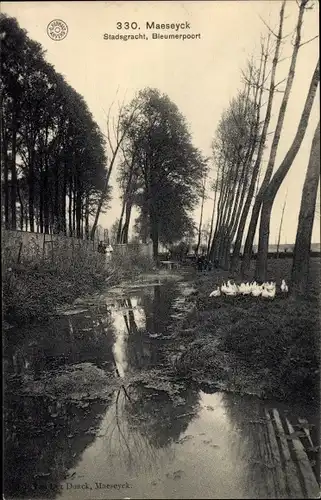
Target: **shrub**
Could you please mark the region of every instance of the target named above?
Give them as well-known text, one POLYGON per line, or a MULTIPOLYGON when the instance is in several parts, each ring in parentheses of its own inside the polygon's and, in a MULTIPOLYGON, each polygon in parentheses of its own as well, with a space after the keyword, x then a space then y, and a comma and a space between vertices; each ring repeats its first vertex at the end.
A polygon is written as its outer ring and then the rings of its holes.
POLYGON ((151 259, 140 252, 138 246, 127 247, 125 255, 116 250, 113 255, 111 262, 107 262, 104 254, 93 251, 84 244, 70 244, 70 239, 61 239, 61 241, 55 241, 52 248, 46 255, 41 252, 33 240, 25 247, 22 261, 18 265, 14 245, 5 245, 3 249, 2 269, 3 287, 3 317, 10 323, 17 324, 46 319, 54 313, 57 306, 71 302, 81 295, 91 292, 105 284, 107 279, 108 286, 116 284, 121 280, 130 278, 139 273, 149 271, 154 267, 151 259))
POLYGON ((46 319, 53 314, 57 306, 74 300, 79 295, 87 292, 103 283, 108 274, 108 270, 105 265, 105 258, 97 252, 88 251, 87 247, 81 246, 72 248, 62 241, 54 244, 53 251, 46 255, 37 251, 33 240, 24 250, 22 262, 16 264, 16 255, 8 245, 4 250, 2 263, 3 295, 3 317, 11 323, 17 324, 46 319))
POLYGON ((111 263, 111 267, 115 269, 119 269, 123 274, 124 277, 130 277, 134 275, 138 272, 147 272, 152 270, 154 266, 153 261, 149 256, 145 255, 139 251, 139 245, 135 246, 131 245, 131 246, 126 248, 126 253, 116 247, 113 253, 111 263))

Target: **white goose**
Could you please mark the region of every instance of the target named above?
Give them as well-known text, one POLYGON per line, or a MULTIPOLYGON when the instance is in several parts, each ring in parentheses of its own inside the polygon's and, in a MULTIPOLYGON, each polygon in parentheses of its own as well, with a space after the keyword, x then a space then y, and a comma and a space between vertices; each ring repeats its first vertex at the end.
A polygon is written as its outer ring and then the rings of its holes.
POLYGON ((217 289, 212 291, 209 296, 210 297, 217 297, 221 295, 221 291, 219 287, 217 287, 217 289))
POLYGON ((263 284, 264 288, 269 291, 273 291, 276 287, 276 283, 274 282, 267 282, 263 284))
POLYGON ((258 285, 255 281, 252 287, 252 296, 257 297, 261 295, 262 294, 263 286, 264 285, 258 285))
POLYGON ((238 293, 238 288, 236 284, 232 284, 229 279, 227 284, 226 286, 224 282, 223 285, 221 288, 221 290, 225 295, 230 296, 236 296, 238 293))
POLYGON ((246 284, 242 283, 240 284, 238 288, 240 293, 243 295, 247 295, 251 294, 252 290, 252 285, 247 282, 246 284))
POLYGON ((283 293, 287 293, 288 291, 288 286, 285 281, 286 280, 282 279, 281 288, 281 290, 283 293))
POLYGON ((273 287, 273 285, 269 283, 264 283, 262 286, 262 294, 261 292, 262 297, 272 299, 275 297, 276 290, 275 283, 273 287))

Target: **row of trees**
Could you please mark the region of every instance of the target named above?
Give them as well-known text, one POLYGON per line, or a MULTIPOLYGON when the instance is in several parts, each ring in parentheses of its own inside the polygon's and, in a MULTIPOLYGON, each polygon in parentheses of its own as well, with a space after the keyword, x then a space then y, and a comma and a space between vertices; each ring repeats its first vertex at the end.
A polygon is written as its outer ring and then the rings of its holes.
MULTIPOLYGON (((203 210, 209 176, 208 160, 193 145, 185 119, 170 98, 155 89, 148 88, 139 92, 127 106, 121 105, 116 120, 110 118, 111 108, 107 115, 107 132, 105 137, 95 123, 84 101, 46 61, 40 45, 30 40, 14 19, 0 16, 0 31, 3 50, 1 79, 2 91, 2 152, 3 220, 6 227, 63 233, 94 238, 100 215, 109 199, 111 174, 118 160, 118 181, 122 196, 122 205, 119 220, 113 229, 117 243, 127 243, 134 208, 140 213, 133 226, 142 242, 152 239, 154 256, 157 260, 159 242, 169 244, 191 237, 196 230, 191 214, 201 197, 201 216, 196 247, 201 245, 203 210)), ((245 243, 241 264, 243 275, 249 268, 255 233, 259 228, 259 245, 256 272, 257 279, 265 280, 271 213, 276 195, 299 150, 306 132, 319 81, 319 62, 317 62, 296 134, 283 161, 275 170, 278 147, 294 79, 299 50, 302 45, 301 34, 304 15, 311 6, 310 0, 300 0, 289 72, 284 80, 277 82, 277 74, 282 46, 286 37, 283 33, 286 2, 282 3, 277 33, 269 28, 268 36, 262 40, 259 63, 252 59, 243 73, 243 86, 221 117, 212 146, 215 177, 212 186, 214 204, 207 242, 210 258, 231 271, 238 269, 241 247, 245 243), (274 132, 269 132, 274 97, 282 91, 282 99, 274 132), (266 169, 261 168, 269 136, 272 140, 266 169)), ((313 144, 305 190, 313 188, 313 195, 302 198, 305 204, 314 202, 313 208, 301 207, 295 265, 301 269, 303 265, 299 257, 312 229, 318 180, 315 167, 319 144, 316 134, 313 144)))
MULTIPOLYGON (((253 243, 256 231, 259 230, 259 241, 256 265, 256 278, 263 281, 267 279, 267 262, 270 228, 271 213, 276 196, 296 157, 306 133, 319 82, 319 60, 311 77, 310 85, 295 136, 282 162, 275 169, 278 149, 295 75, 298 55, 300 48, 311 40, 302 42, 302 29, 304 14, 313 7, 310 0, 302 0, 298 3, 298 17, 293 36, 293 47, 288 75, 283 81, 277 82, 277 69, 279 65, 282 45, 287 35, 283 35, 286 3, 282 2, 277 33, 269 28, 268 36, 261 40, 261 53, 258 65, 252 59, 243 75, 244 87, 232 101, 220 120, 212 147, 216 176, 213 184, 214 200, 213 222, 216 212, 216 226, 210 248, 210 257, 223 267, 234 271, 238 269, 241 248, 244 241, 241 269, 243 275, 249 270, 250 262, 253 252, 253 243), (282 100, 274 130, 269 132, 273 101, 277 92, 282 92, 282 100), (269 134, 273 136, 265 172, 262 167, 269 134), (285 84, 284 89, 280 90, 280 84, 285 84)), ((311 155, 303 194, 295 252, 293 277, 297 280, 307 266, 319 178, 316 172, 316 164, 319 160, 319 123, 312 144, 311 155)))
MULTIPOLYGON (((267 261, 271 213, 276 196, 299 151, 307 129, 319 81, 319 61, 311 78, 310 86, 298 125, 297 132, 283 160, 276 170, 276 158, 289 100, 294 81, 298 55, 301 46, 309 42, 301 40, 304 14, 313 7, 310 0, 301 0, 298 4, 298 17, 293 36, 293 47, 288 75, 283 81, 277 82, 277 71, 284 42, 288 35, 284 35, 284 25, 286 2, 282 3, 277 33, 268 27, 268 37, 262 39, 259 65, 252 58, 243 74, 243 88, 232 101, 221 117, 212 146, 216 175, 212 185, 214 203, 208 238, 208 252, 211 259, 234 272, 239 268, 240 254, 243 242, 244 248, 241 263, 241 269, 243 276, 249 270, 255 233, 259 229, 259 245, 256 266, 256 277, 260 280, 267 279, 267 261), (269 132, 273 104, 277 93, 283 94, 274 132, 269 132), (268 139, 272 135, 272 140, 266 168, 262 167, 268 139), (284 90, 279 88, 285 83, 284 90)), ((139 110, 137 117, 130 125, 125 121, 127 127, 122 146, 122 160, 118 179, 122 194, 122 210, 114 230, 117 242, 125 244, 128 240, 128 230, 133 207, 138 208, 140 214, 135 224, 136 232, 144 243, 150 236, 154 246, 154 256, 157 256, 158 241, 172 243, 192 235, 196 229, 189 214, 195 206, 197 197, 201 197, 201 218, 198 230, 197 249, 201 244, 203 210, 208 172, 207 161, 193 147, 183 118, 173 103, 155 89, 147 89, 140 93, 127 109, 127 116, 132 116, 133 109, 139 110)), ((309 253, 305 250, 310 244, 318 181, 314 166, 318 160, 318 143, 317 128, 312 148, 300 217, 295 255, 294 266, 296 276, 301 274, 309 253), (314 191, 307 197, 307 185, 314 191), (310 178, 313 171, 313 182, 310 178)))
POLYGON ((21 29, 15 19, 0 15, 0 31, 2 51, 1 66, 1 133, 2 153, 1 157, 2 169, 2 219, 6 228, 45 232, 61 233, 80 237, 89 236, 90 217, 95 214, 98 201, 102 199, 102 206, 105 206, 109 196, 109 190, 105 188, 106 166, 105 139, 92 117, 84 100, 44 58, 44 51, 39 44, 29 39, 25 31, 21 29))
POLYGON ((155 259, 158 253, 158 244, 174 242, 194 232, 194 223, 190 215, 197 202, 207 162, 193 145, 185 120, 174 103, 156 89, 146 89, 140 92, 128 106, 121 105, 116 121, 110 117, 111 107, 107 116, 107 134, 103 134, 94 121, 83 99, 44 58, 44 52, 39 44, 31 40, 14 19, 0 15, 0 35, 2 40, 1 103, 3 112, 1 128, 2 152, 2 219, 6 228, 67 234, 79 237, 93 238, 98 225, 99 217, 110 196, 110 180, 116 161, 120 162, 118 179, 122 194, 122 209, 117 229, 117 241, 127 243, 133 206, 141 213, 135 223, 136 234, 145 242, 152 238, 155 259))

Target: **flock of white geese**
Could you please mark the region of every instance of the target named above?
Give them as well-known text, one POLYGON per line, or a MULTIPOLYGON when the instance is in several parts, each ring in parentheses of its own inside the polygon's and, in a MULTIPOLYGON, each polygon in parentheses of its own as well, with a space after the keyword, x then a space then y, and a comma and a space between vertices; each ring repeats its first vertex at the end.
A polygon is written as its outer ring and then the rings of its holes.
MULTIPOLYGON (((231 296, 244 295, 258 297, 273 299, 276 293, 276 283, 272 281, 273 282, 266 282, 260 285, 256 283, 256 281, 249 283, 249 282, 238 285, 228 280, 227 284, 225 282, 210 293, 209 297, 217 297, 222 295, 231 296)), ((280 289, 283 294, 288 293, 288 286, 283 278, 280 289)))

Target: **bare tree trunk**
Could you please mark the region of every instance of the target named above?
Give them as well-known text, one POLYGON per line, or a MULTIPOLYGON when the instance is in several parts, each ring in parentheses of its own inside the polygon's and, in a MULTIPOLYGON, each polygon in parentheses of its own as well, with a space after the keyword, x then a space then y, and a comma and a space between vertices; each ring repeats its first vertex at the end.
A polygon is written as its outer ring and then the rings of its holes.
POLYGON ((41 233, 43 233, 44 229, 44 193, 43 170, 42 165, 41 163, 40 171, 39 180, 40 178, 39 187, 39 228, 41 233))
POLYGON ((85 237, 88 241, 89 237, 89 194, 87 193, 85 201, 85 237))
MULTIPOLYGON (((255 123, 251 123, 250 132, 250 140, 246 147, 246 151, 244 155, 238 155, 239 159, 238 164, 241 169, 240 177, 238 174, 238 168, 235 177, 235 185, 233 189, 233 199, 230 205, 230 209, 226 225, 226 238, 224 256, 224 264, 225 268, 230 257, 230 250, 232 242, 237 225, 240 211, 242 207, 244 196, 246 192, 248 180, 248 172, 252 163, 252 159, 256 146, 256 135, 258 131, 257 120, 257 115, 256 118, 255 123)), ((248 116, 250 100, 250 93, 252 82, 252 76, 255 68, 250 63, 249 70, 249 80, 245 79, 245 83, 246 97, 244 103, 244 119, 247 120, 248 116)), ((255 90, 254 104, 257 100, 258 90, 258 84, 255 90)), ((262 56, 261 58, 259 74, 259 81, 262 67, 262 56)))
POLYGON ((49 189, 49 177, 48 159, 46 155, 45 160, 44 181, 43 185, 44 215, 44 232, 48 234, 50 232, 49 228, 50 224, 50 213, 52 210, 50 211, 50 205, 49 207, 50 202, 49 189))
POLYGON ((64 163, 63 181, 61 197, 61 206, 60 215, 61 225, 61 229, 64 235, 68 234, 67 233, 66 214, 66 200, 67 192, 68 172, 68 167, 66 159, 64 163))
MULTIPOLYGON (((93 225, 91 231, 91 240, 93 240, 95 235, 96 228, 97 228, 99 218, 104 201, 107 191, 109 185, 109 181, 112 170, 116 157, 114 155, 111 162, 107 173, 103 191, 99 200, 95 217, 93 225)), ((118 152, 118 147, 117 150, 118 152)))
POLYGON ((17 187, 17 175, 16 164, 17 142, 17 116, 16 103, 13 104, 12 131, 12 146, 11 153, 12 151, 11 160, 11 229, 16 230, 16 209, 17 187))
POLYGON ((281 237, 282 231, 283 221, 286 204, 286 201, 287 195, 286 195, 282 210, 281 218, 280 223, 278 237, 276 252, 276 258, 280 257, 279 256, 279 250, 281 237))
POLYGON ((210 253, 209 257, 211 261, 216 260, 218 254, 219 244, 219 240, 218 236, 221 229, 221 224, 223 215, 223 211, 225 206, 226 198, 228 190, 228 182, 225 182, 224 179, 225 169, 226 165, 224 163, 223 166, 221 176, 220 189, 220 193, 218 201, 217 218, 213 237, 211 245, 210 253))
POLYGON ((309 90, 299 124, 297 132, 290 148, 280 166, 274 175, 264 195, 261 215, 259 235, 259 243, 256 267, 256 276, 258 280, 265 281, 267 272, 267 262, 270 226, 270 220, 273 204, 277 193, 284 179, 292 165, 295 158, 299 150, 305 135, 311 111, 319 81, 319 60, 312 78, 309 90))
MULTIPOLYGON (((236 237, 234 245, 231 266, 231 271, 235 271, 238 265, 245 225, 248 215, 254 192, 256 182, 258 177, 266 139, 267 132, 270 120, 274 91, 274 86, 270 88, 267 108, 262 131, 259 143, 256 160, 253 167, 247 193, 244 193, 245 197, 245 200, 241 207, 237 222, 234 228, 234 232, 236 232, 236 237)), ((267 42, 266 50, 262 43, 262 47, 261 61, 262 65, 260 68, 255 96, 255 103, 257 107, 257 113, 255 127, 255 140, 260 131, 260 113, 262 102, 268 56, 269 44, 270 36, 267 42)), ((251 155, 251 162, 254 155, 256 144, 254 144, 254 149, 251 155)), ((272 67, 272 79, 274 74, 272 67)))
POLYGON ((228 257, 229 259, 230 248, 229 237, 229 226, 234 207, 238 189, 236 190, 238 171, 239 167, 241 164, 239 157, 239 151, 237 154, 238 158, 237 167, 236 165, 234 175, 232 175, 232 179, 229 179, 228 183, 229 187, 228 195, 226 201, 224 213, 221 223, 221 234, 219 239, 219 243, 218 258, 220 266, 226 268, 228 257))
POLYGON ((124 192, 122 207, 121 213, 118 226, 116 239, 117 243, 123 242, 123 235, 127 234, 126 238, 128 242, 128 232, 132 206, 132 197, 134 188, 133 184, 134 176, 134 169, 136 157, 137 149, 136 147, 132 152, 131 159, 130 163, 127 159, 127 156, 124 150, 123 151, 124 160, 128 168, 129 174, 126 186, 124 192), (125 212, 126 208, 125 226, 128 220, 126 228, 123 227, 123 219, 125 212), (130 208, 127 208, 129 202, 130 208))
POLYGON ((85 215, 84 208, 82 205, 81 210, 81 221, 80 236, 82 240, 84 237, 84 231, 85 219, 85 215))
POLYGON ((121 213, 118 224, 117 232, 116 237, 116 243, 121 243, 123 230, 123 219, 125 211, 126 201, 125 196, 124 196, 122 204, 122 208, 121 213))
POLYGON ((9 229, 10 225, 9 220, 9 196, 8 175, 8 162, 5 158, 4 165, 4 215, 5 225, 6 229, 9 229))
POLYGON ((149 185, 149 190, 148 194, 149 204, 150 228, 150 235, 152 240, 153 254, 153 258, 157 265, 158 262, 158 256, 159 234, 159 230, 157 212, 154 206, 154 200, 156 199, 155 192, 155 188, 157 191, 157 186, 155 187, 152 182, 149 185))
POLYGON ((29 169, 28 183, 29 191, 29 217, 30 231, 34 233, 34 171, 33 158, 30 158, 29 169))
POLYGON ((147 200, 145 200, 142 206, 141 211, 142 229, 141 233, 142 243, 146 245, 147 241, 149 233, 149 222, 148 205, 147 200))
MULTIPOLYGON (((244 229, 251 203, 255 188, 256 180, 259 170, 264 150, 268 128, 270 120, 273 101, 276 86, 275 81, 276 71, 279 60, 280 48, 283 35, 283 24, 284 20, 285 0, 282 4, 280 12, 280 20, 276 46, 272 66, 268 105, 258 154, 254 170, 254 174, 252 178, 247 198, 242 215, 238 232, 238 243, 237 247, 241 245, 240 238, 243 234, 244 229)), ((256 196, 252 212, 249 226, 244 248, 241 269, 242 276, 246 273, 249 268, 253 250, 253 243, 262 202, 264 192, 272 175, 274 166, 279 137, 283 124, 284 117, 280 120, 281 109, 280 108, 278 123, 275 132, 271 149, 269 161, 265 176, 260 189, 256 196)), ((287 106, 288 96, 286 101, 284 101, 286 93, 284 95, 283 100, 287 106)), ((284 109, 285 116, 285 109, 282 102, 281 108, 284 109)), ((292 68, 293 54, 292 56, 291 66, 292 68)))
POLYGON ((238 227, 242 210, 244 205, 244 200, 247 192, 249 181, 249 173, 251 169, 252 161, 257 144, 258 124, 258 120, 251 132, 251 139, 245 159, 243 161, 243 167, 236 194, 233 211, 229 219, 226 238, 226 248, 224 256, 224 268, 230 267, 233 270, 231 259, 230 251, 234 237, 238 227))
POLYGON ((77 187, 76 198, 76 234, 77 238, 81 238, 81 218, 82 213, 81 198, 81 194, 79 186, 77 187))
MULTIPOLYGON (((253 241, 262 204, 272 176, 275 163, 278 146, 286 112, 288 102, 293 84, 295 73, 296 63, 301 41, 301 32, 305 7, 309 0, 301 0, 296 30, 296 35, 287 82, 279 112, 277 123, 273 138, 268 165, 261 187, 255 201, 252 214, 251 223, 253 223, 252 230, 253 237, 251 247, 251 253, 252 251, 253 241)), ((256 263, 256 272, 257 276, 261 276, 266 275, 267 258, 268 248, 268 242, 266 249, 263 251, 267 243, 262 241, 267 239, 261 234, 259 240, 258 257, 256 263), (263 260, 266 263, 263 265, 263 260)), ((264 219, 263 225, 267 226, 267 215, 268 209, 266 204, 264 215, 263 212, 263 208, 262 206, 261 219, 264 219)))
POLYGON ((23 230, 24 218, 24 207, 20 190, 19 183, 18 181, 17 184, 17 193, 20 205, 20 228, 21 232, 23 230))
POLYGON ((217 226, 215 232, 213 240, 214 246, 214 251, 213 255, 215 260, 219 260, 221 255, 222 255, 223 241, 225 230, 225 226, 224 226, 227 214, 229 201, 230 197, 230 193, 231 189, 226 189, 225 196, 222 202, 217 226))
POLYGON ((302 194, 297 233, 294 251, 292 273, 292 284, 294 293, 305 294, 307 290, 308 284, 309 269, 311 242, 312 232, 315 213, 317 194, 320 177, 320 121, 316 128, 312 143, 309 161, 304 184, 302 194))
POLYGON ((68 207, 69 225, 69 234, 70 238, 73 234, 72 225, 72 179, 70 176, 69 183, 69 190, 68 199, 69 197, 68 203, 68 207))
POLYGON ((131 200, 128 200, 126 204, 126 209, 124 226, 123 226, 121 234, 121 238, 120 243, 128 244, 128 236, 130 220, 132 207, 132 203, 131 200))
POLYGON ((76 236, 76 197, 77 195, 75 183, 74 182, 73 189, 73 194, 72 199, 73 203, 72 212, 72 232, 73 236, 76 236))
POLYGON ((210 251, 210 247, 212 238, 214 224, 214 220, 216 204, 217 195, 218 179, 216 179, 214 187, 214 196, 212 213, 211 217, 210 230, 208 240, 207 254, 209 255, 210 251))
POLYGON ((203 182, 202 198, 201 205, 201 209, 199 226, 198 231, 198 239, 195 251, 196 255, 198 252, 201 241, 202 226, 203 220, 203 213, 205 196, 206 182, 206 177, 204 177, 203 182))
POLYGON ((94 240, 95 233, 98 223, 99 218, 101 211, 107 192, 109 185, 109 181, 116 158, 120 147, 134 118, 137 108, 134 108, 130 116, 127 121, 126 125, 123 129, 121 135, 120 132, 121 124, 120 122, 122 113, 122 109, 120 109, 118 119, 118 123, 116 129, 117 130, 116 145, 114 149, 112 146, 111 137, 109 129, 109 114, 107 119, 108 137, 108 141, 111 148, 112 154, 111 160, 109 165, 103 190, 101 194, 100 200, 99 200, 95 217, 91 232, 91 239, 94 240))
POLYGON ((151 220, 151 235, 153 250, 153 258, 156 263, 157 263, 158 259, 158 250, 159 240, 158 223, 152 215, 151 220))
MULTIPOLYGON (((4 179, 3 185, 4 195, 4 217, 5 229, 9 229, 10 225, 9 220, 9 196, 8 173, 9 169, 8 160, 8 144, 7 135, 5 132, 6 128, 3 114, 2 112, 1 121, 2 143, 1 153, 3 165, 4 179)), ((2 98, 1 103, 2 105, 2 98)))
POLYGON ((57 160, 55 161, 54 172, 54 185, 53 206, 53 217, 54 221, 55 233, 59 234, 60 230, 60 220, 59 214, 60 216, 59 195, 60 173, 59 165, 57 160))

